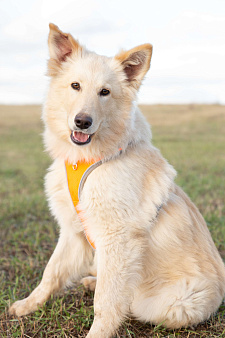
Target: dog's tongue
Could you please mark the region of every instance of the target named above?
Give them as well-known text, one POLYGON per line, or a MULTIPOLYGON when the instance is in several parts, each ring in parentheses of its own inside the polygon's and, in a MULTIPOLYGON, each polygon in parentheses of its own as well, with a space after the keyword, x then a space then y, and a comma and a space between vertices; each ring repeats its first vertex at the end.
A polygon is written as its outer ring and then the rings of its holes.
POLYGON ((78 141, 82 143, 86 142, 88 140, 89 136, 88 134, 85 134, 81 132, 76 132, 75 130, 74 134, 74 138, 78 141))

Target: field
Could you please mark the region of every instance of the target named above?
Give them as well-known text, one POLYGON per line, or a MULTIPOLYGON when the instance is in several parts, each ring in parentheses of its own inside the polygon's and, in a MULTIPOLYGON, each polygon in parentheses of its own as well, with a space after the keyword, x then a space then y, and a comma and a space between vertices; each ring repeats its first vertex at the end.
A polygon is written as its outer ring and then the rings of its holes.
MULTIPOLYGON (((35 286, 40 282, 43 270, 57 242, 57 225, 48 210, 43 190, 43 180, 46 170, 50 163, 49 157, 43 150, 41 134, 43 128, 40 118, 41 106, 0 106, 0 152, 1 156, 0 175, 1 182, 0 187, 0 282, 1 286, 0 301, 0 337, 85 337, 93 320, 93 293, 84 291, 83 287, 79 285, 61 295, 50 299, 39 311, 20 319, 9 317, 7 311, 9 304, 28 295, 35 286)), ((161 149, 162 153, 176 169, 178 173, 176 181, 189 195, 196 204, 204 216, 216 245, 225 260, 225 106, 215 105, 154 105, 141 108, 152 127, 154 145, 161 149)), ((195 328, 170 331, 160 326, 156 327, 129 319, 123 324, 115 337, 225 337, 225 304, 223 304, 216 315, 206 322, 199 325, 195 328)))

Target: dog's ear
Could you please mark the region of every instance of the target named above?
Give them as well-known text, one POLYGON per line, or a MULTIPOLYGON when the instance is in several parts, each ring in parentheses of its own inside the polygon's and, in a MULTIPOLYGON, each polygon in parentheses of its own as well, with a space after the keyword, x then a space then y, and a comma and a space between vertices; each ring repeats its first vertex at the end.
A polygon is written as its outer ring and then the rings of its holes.
POLYGON ((128 82, 135 87, 138 88, 143 78, 150 67, 150 63, 152 54, 152 45, 148 44, 144 44, 132 49, 128 51, 123 51, 114 57, 121 63, 124 71, 126 75, 127 79, 128 82))
POLYGON ((77 41, 73 38, 71 34, 64 33, 55 25, 51 23, 49 25, 50 30, 48 40, 48 42, 50 58, 48 65, 48 75, 52 76, 56 75, 61 67, 62 63, 65 62, 68 56, 75 52, 82 51, 82 48, 77 41))

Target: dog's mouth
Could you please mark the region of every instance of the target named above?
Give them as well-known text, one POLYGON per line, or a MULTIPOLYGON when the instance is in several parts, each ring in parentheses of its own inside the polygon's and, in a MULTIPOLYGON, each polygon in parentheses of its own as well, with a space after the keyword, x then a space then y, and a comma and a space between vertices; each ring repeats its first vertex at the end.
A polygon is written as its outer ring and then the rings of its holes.
POLYGON ((93 134, 92 135, 83 133, 81 132, 76 131, 72 131, 71 136, 70 134, 71 139, 73 142, 74 143, 78 145, 83 145, 87 144, 91 142, 91 138, 93 134))

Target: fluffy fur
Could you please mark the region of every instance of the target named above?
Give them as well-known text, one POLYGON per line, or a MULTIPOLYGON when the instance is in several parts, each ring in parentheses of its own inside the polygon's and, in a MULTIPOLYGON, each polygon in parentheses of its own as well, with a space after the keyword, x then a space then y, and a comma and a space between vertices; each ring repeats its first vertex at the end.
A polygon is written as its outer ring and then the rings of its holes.
POLYGON ((51 212, 56 218, 60 227, 59 241, 45 270, 39 286, 25 299, 14 303, 10 309, 10 313, 19 316, 25 315, 37 309, 54 293, 82 278, 82 283, 88 288, 95 290, 94 305, 94 321, 88 336, 99 338, 111 337, 126 316, 130 315, 140 320, 175 328, 190 326, 205 320, 217 309, 223 298, 225 290, 225 271, 223 262, 213 242, 205 222, 198 210, 182 190, 174 184, 175 171, 162 156, 158 150, 152 146, 150 129, 143 116, 135 104, 136 94, 144 76, 149 69, 152 51, 152 45, 146 44, 119 54, 112 58, 97 55, 85 49, 69 34, 61 32, 56 25, 50 24, 49 44, 50 58, 48 65, 48 72, 51 78, 49 90, 43 112, 43 120, 45 124, 44 143, 54 161, 46 176, 45 186, 51 212), (96 245, 95 253, 84 236, 82 224, 76 213, 69 194, 65 169, 65 161, 73 162, 104 158, 104 163, 90 174, 84 186, 79 207, 85 217, 85 224, 96 245), (71 131, 80 131, 73 121, 79 112, 92 118, 93 124, 82 132, 92 135, 91 142, 85 145, 76 145, 71 139, 71 131), (70 85, 75 82, 80 84, 80 90, 74 90, 70 85), (111 91, 108 95, 101 95, 102 88, 111 91), (122 148, 122 154, 118 154, 118 148, 122 148))

